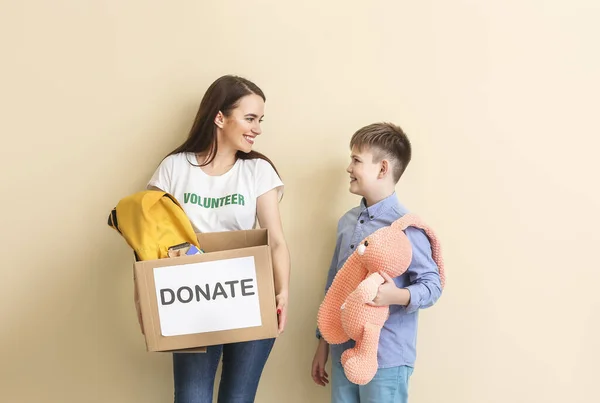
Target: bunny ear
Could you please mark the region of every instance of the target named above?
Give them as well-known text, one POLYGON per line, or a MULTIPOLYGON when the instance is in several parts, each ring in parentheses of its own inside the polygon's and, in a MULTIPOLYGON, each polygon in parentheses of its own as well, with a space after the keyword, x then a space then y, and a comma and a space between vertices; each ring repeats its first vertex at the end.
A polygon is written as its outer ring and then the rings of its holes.
POLYGON ((392 225, 398 227, 402 230, 404 230, 408 227, 413 226, 425 230, 427 227, 417 215, 412 213, 408 213, 403 216, 395 221, 392 225))
POLYGON ((403 231, 408 227, 413 227, 418 228, 424 231, 430 242, 432 251, 432 257, 438 266, 442 287, 445 287, 445 271, 443 258, 441 253, 441 249, 439 241, 434 231, 427 225, 416 215, 408 213, 393 223, 392 225, 397 226, 403 231))

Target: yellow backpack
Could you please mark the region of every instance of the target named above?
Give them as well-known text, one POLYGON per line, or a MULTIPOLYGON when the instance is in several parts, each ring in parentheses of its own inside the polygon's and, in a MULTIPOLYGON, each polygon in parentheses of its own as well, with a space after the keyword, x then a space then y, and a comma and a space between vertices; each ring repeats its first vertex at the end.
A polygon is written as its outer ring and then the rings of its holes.
POLYGON ((108 225, 118 231, 125 239, 128 244, 133 250, 137 261, 167 258, 170 247, 186 242, 199 248, 199 244, 191 223, 178 201, 171 195, 163 191, 151 190, 145 190, 121 199, 108 217, 108 225))

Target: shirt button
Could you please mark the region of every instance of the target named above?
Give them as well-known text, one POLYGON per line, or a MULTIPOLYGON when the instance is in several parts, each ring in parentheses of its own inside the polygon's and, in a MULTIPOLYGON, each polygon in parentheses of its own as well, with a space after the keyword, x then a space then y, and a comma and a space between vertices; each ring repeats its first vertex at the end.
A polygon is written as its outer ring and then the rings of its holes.
POLYGON ((363 224, 364 222, 364 220, 360 220, 360 223, 363 224))
POLYGON ((354 249, 354 245, 349 246, 352 248, 350 249, 354 249))
POLYGON ((370 216, 370 219, 373 219, 374 217, 375 216, 370 216))

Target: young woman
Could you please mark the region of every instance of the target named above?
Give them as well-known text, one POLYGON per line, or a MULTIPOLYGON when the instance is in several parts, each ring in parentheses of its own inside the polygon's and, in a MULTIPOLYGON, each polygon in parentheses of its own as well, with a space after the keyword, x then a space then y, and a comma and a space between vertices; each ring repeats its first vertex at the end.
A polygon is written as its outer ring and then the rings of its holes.
MULTIPOLYGON (((265 95, 257 85, 243 78, 227 75, 218 79, 209 87, 202 100, 192 128, 186 141, 163 160, 148 184, 148 189, 157 189, 170 193, 179 201, 197 232, 209 232, 253 229, 257 218, 261 227, 269 229, 275 283, 279 332, 283 332, 286 324, 290 263, 288 250, 282 228, 278 204, 283 192, 283 184, 273 164, 268 158, 252 149, 257 137, 261 134, 261 122, 264 115, 265 95)), ((214 379, 219 361, 222 356, 223 364, 218 396, 218 403, 253 402, 263 369, 274 343, 274 339, 269 339, 208 347, 207 354, 173 353, 173 366, 175 403, 212 403, 214 379)))

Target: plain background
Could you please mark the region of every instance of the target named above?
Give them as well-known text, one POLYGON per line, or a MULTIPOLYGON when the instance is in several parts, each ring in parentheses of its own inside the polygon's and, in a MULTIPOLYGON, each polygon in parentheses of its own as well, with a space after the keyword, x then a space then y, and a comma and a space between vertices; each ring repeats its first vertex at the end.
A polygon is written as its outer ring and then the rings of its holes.
POLYGON ((0 401, 12 402, 134 402, 157 403, 173 401, 170 355, 146 353, 132 304, 132 255, 122 238, 105 224, 109 211, 123 197, 143 188, 162 157, 184 140, 206 86, 222 74, 235 73, 254 80, 267 94, 264 132, 255 146, 274 160, 287 186, 281 209, 293 264, 289 326, 272 353, 259 389, 257 402, 328 402, 329 390, 316 387, 308 376, 315 346, 315 318, 335 240, 336 219, 359 200, 347 192, 348 140, 357 128, 376 121, 392 121, 402 126, 413 141, 414 159, 397 188, 401 201, 435 227, 443 243, 449 283, 437 306, 420 313, 417 367, 411 382, 412 403, 600 402, 597 381, 599 356, 599 243, 598 140, 600 3, 596 0, 306 1, 0 0, 0 103, 1 247, 0 401))

